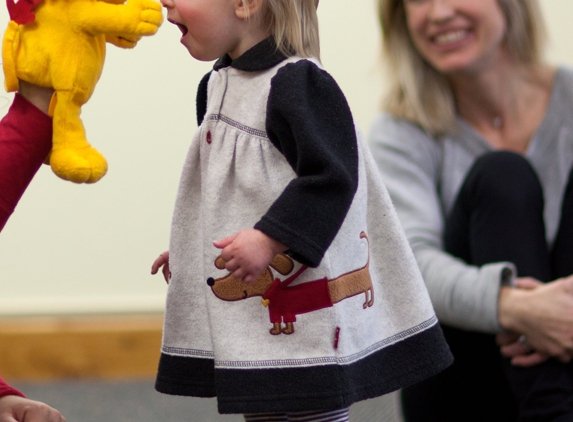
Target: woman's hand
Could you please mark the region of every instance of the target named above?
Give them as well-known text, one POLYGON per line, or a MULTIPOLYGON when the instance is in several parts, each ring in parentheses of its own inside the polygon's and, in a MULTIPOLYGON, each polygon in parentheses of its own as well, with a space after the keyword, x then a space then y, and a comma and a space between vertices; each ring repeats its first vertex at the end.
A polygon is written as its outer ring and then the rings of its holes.
POLYGON ((10 395, 8 396, 0 397, 0 422, 66 422, 65 418, 58 411, 43 403, 16 396, 10 395))
POLYGON ((164 276, 166 282, 169 283, 171 275, 169 264, 169 251, 165 251, 156 259, 152 265, 151 274, 156 275, 160 268, 162 268, 162 272, 164 276))
POLYGON ((549 357, 554 357, 567 363, 573 355, 573 275, 550 283, 543 284, 531 278, 522 278, 517 280, 517 288, 503 287, 500 292, 499 307, 499 319, 501 325, 505 330, 511 332, 498 337, 498 341, 502 347, 502 354, 512 358, 512 363, 521 366, 531 366, 545 360, 549 357), (516 344, 512 339, 519 339, 519 335, 510 333, 519 333, 525 336, 527 343, 516 344), (532 348, 535 352, 530 354, 532 348))
POLYGON ((215 241, 214 246, 222 250, 221 257, 226 263, 225 268, 232 273, 234 278, 241 279, 247 283, 252 283, 270 263, 276 254, 283 252, 288 248, 257 229, 247 229, 230 236, 215 241))
POLYGON ((546 354, 534 351, 527 341, 526 337, 517 333, 507 331, 503 331, 496 336, 497 343, 500 347, 501 353, 502 355, 511 359, 511 364, 516 366, 525 367, 530 367, 541 363, 551 358, 546 354))

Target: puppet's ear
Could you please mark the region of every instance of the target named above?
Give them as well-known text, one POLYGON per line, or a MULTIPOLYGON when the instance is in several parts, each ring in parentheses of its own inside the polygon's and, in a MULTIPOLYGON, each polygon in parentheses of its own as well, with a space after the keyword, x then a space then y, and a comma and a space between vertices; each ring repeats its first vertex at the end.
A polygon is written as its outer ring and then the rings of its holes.
POLYGON ((259 12, 262 6, 264 0, 235 0, 235 8, 236 16, 240 19, 247 19, 253 16, 259 12))
POLYGON ((281 274, 286 275, 290 273, 294 269, 294 264, 293 260, 289 257, 283 254, 277 254, 273 259, 270 264, 270 266, 281 274))

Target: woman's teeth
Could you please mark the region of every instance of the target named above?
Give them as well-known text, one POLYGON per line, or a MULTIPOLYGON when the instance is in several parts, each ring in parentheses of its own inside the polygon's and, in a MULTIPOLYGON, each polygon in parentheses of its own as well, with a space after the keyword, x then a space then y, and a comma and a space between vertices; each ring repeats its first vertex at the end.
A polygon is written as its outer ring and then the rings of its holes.
POLYGON ((468 32, 467 30, 456 30, 458 31, 453 31, 441 34, 434 37, 435 44, 442 45, 447 44, 454 43, 463 39, 467 36, 468 32))

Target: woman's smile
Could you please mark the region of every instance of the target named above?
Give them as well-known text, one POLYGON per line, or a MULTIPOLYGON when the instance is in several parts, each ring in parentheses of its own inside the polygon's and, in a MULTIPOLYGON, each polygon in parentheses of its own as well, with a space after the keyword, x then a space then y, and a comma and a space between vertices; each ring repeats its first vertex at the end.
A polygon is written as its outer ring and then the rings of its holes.
POLYGON ((430 38, 433 43, 439 46, 446 46, 451 44, 455 44, 465 39, 469 36, 469 31, 465 29, 461 29, 457 30, 454 30, 441 33, 430 38))

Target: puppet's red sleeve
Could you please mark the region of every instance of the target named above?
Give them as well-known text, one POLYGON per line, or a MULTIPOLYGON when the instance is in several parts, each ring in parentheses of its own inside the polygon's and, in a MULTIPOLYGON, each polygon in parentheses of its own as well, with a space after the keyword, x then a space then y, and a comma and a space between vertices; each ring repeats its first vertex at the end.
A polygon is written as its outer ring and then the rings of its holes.
POLYGON ((0 122, 0 232, 2 230, 24 192, 52 148, 52 119, 17 93, 7 114, 0 122))
POLYGON ((3 380, 1 376, 0 377, 0 397, 6 396, 9 395, 15 395, 23 397, 25 397, 21 392, 16 389, 12 387, 3 380))

